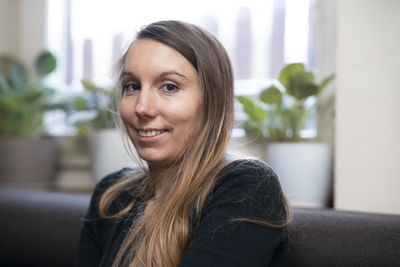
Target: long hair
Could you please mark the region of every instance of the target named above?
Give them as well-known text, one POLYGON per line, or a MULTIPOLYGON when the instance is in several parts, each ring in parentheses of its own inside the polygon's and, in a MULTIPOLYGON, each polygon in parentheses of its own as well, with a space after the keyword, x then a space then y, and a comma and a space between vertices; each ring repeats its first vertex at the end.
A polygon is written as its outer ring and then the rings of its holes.
MULTIPOLYGON (((153 205, 135 219, 115 259, 113 266, 176 266, 180 259, 187 245, 192 229, 191 215, 195 214, 198 219, 207 196, 212 189, 219 173, 229 162, 224 157, 233 123, 233 105, 234 101, 233 86, 233 72, 229 58, 225 50, 218 40, 210 33, 194 25, 177 21, 161 21, 148 25, 137 34, 137 39, 149 38, 164 44, 176 50, 182 55, 194 66, 197 71, 203 95, 202 126, 191 140, 174 164, 162 174, 162 179, 168 182, 158 198, 154 200, 153 205)), ((154 193, 154 187, 144 185, 143 180, 147 174, 146 170, 138 169, 136 172, 116 183, 105 191, 100 200, 99 210, 102 217, 113 219, 118 218, 128 212, 138 197, 148 196, 154 193), (127 191, 127 188, 134 188, 132 202, 115 214, 108 214, 109 208, 119 195, 127 191)), ((129 48, 121 59, 121 69, 123 69, 129 48)), ((122 94, 120 89, 117 94, 122 94)))

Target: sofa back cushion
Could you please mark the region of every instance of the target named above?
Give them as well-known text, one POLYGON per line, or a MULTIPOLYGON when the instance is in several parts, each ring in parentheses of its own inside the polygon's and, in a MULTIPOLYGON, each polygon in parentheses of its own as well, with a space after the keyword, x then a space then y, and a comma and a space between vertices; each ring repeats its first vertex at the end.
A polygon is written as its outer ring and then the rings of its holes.
MULTIPOLYGON (((31 191, 0 188, 0 266, 16 267, 21 266, 55 266, 59 267, 68 266, 73 266, 80 232, 80 226, 89 204, 90 194, 76 194, 45 191, 31 191)), ((293 220, 289 228, 289 235, 290 241, 288 249, 286 266, 290 267, 303 266, 309 267, 364 266, 400 266, 400 216, 380 215, 317 209, 293 208, 292 212, 293 220)))
POLYGON ((372 214, 315 209, 297 208, 293 208, 293 222, 290 226, 290 242, 286 266, 328 267, 341 266, 400 266, 400 216, 372 214))
POLYGON ((79 238, 81 221, 84 217, 90 201, 90 195, 86 194, 78 194, 62 193, 46 191, 33 191, 9 189, 0 189, 0 266, 9 266, 13 267, 22 266, 55 266, 59 267, 68 266, 74 266, 74 260, 79 238))

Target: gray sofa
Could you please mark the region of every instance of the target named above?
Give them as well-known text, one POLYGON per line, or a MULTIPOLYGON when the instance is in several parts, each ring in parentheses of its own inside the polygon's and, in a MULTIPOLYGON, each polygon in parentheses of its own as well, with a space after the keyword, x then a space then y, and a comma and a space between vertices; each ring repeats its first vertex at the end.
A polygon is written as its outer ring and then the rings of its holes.
MULTIPOLYGON (((79 194, 0 188, 0 266, 74 266, 74 258, 79 237, 81 220, 84 216, 91 197, 87 194, 79 194)), ((298 208, 293 208, 293 220, 290 226, 290 243, 288 251, 286 266, 305 266, 309 267, 318 266, 375 266, 379 267, 394 266, 400 266, 400 216, 396 216, 343 212, 329 210, 298 208)))

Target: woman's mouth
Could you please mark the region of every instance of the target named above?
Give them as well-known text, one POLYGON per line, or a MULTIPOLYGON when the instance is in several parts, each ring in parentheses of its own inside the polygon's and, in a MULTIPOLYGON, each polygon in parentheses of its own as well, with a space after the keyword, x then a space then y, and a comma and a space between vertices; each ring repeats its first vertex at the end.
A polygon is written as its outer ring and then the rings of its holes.
POLYGON ((146 137, 153 137, 161 134, 167 131, 168 130, 139 130, 137 131, 139 135, 139 136, 146 137))

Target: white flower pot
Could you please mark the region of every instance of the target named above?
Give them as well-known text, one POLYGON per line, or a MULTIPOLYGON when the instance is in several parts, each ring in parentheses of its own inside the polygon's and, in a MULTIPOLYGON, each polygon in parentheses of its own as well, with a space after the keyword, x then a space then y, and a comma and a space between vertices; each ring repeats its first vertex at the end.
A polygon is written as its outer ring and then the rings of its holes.
POLYGON ((265 140, 261 139, 244 137, 231 137, 228 145, 227 152, 232 155, 240 157, 244 157, 248 156, 257 158, 264 161, 265 159, 265 140))
MULTIPOLYGON (((119 130, 115 129, 105 129, 94 132, 90 135, 89 140, 90 153, 91 157, 92 173, 93 178, 95 183, 96 183, 109 173, 119 170, 124 167, 132 167, 137 165, 135 161, 129 155, 127 151, 124 146, 123 138, 119 130)), ((134 156, 137 157, 136 150, 129 140, 129 146, 130 150, 134 152, 134 156)))
POLYGON ((267 146, 267 158, 268 162, 278 175, 280 181, 284 192, 293 206, 321 207, 325 207, 329 201, 332 184, 332 150, 330 145, 322 143, 306 143, 298 142, 296 143, 272 143, 267 146))

